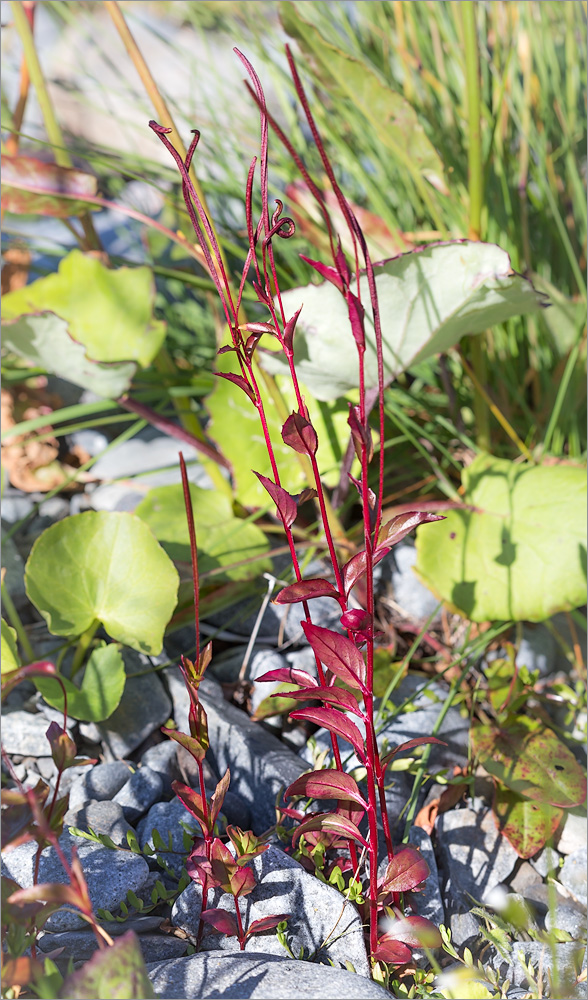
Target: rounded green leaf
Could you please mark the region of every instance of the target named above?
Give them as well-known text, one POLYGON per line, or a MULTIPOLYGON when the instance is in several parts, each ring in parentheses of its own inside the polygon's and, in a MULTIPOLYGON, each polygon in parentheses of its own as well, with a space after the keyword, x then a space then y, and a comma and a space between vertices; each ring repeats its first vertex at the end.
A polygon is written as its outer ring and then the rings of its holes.
POLYGON ((9 293, 2 298, 2 319, 14 319, 22 315, 44 311, 51 311, 67 322, 71 336, 83 345, 91 359, 104 362, 135 361, 146 368, 159 351, 165 336, 165 325, 153 317, 155 289, 151 270, 147 267, 108 269, 96 258, 73 249, 61 262, 57 273, 39 279, 29 285, 9 293))
MULTIPOLYGON (((424 247, 376 265, 375 273, 382 324, 384 374, 387 383, 413 365, 456 345, 465 334, 475 334, 514 315, 537 311, 543 302, 529 280, 513 273, 509 255, 496 245, 464 240, 424 247)), ((291 315, 302 306, 294 342, 295 363, 299 378, 318 400, 333 400, 358 386, 358 355, 344 298, 330 282, 287 291, 282 297, 286 314, 291 315)), ((365 321, 366 343, 365 366, 367 387, 377 386, 377 364, 374 332, 366 274, 360 278, 360 287, 366 311, 365 321)), ((275 374, 287 371, 286 359, 280 354, 264 353, 262 362, 265 369, 275 374)))
POLYGON ((67 976, 61 989, 62 996, 68 1000, 90 1000, 97 997, 130 997, 148 1000, 155 997, 147 972, 139 940, 133 931, 126 931, 111 947, 98 951, 77 970, 67 976))
POLYGON ((91 511, 74 516, 50 526, 35 542, 26 565, 25 584, 29 598, 45 619, 51 633, 64 636, 81 635, 97 619, 112 638, 142 652, 155 655, 161 653, 164 630, 176 606, 179 579, 176 569, 147 526, 140 518, 128 513, 91 511))
MULTIPOLYGON (((65 687, 67 695, 67 711, 69 716, 84 721, 100 722, 108 718, 118 706, 123 693, 126 677, 124 663, 117 644, 112 643, 101 645, 93 651, 87 662, 79 689, 73 682, 62 676, 61 680, 65 687)), ((58 710, 63 711, 63 693, 60 685, 54 678, 34 677, 34 682, 47 703, 58 710)))
POLYGON ((435 532, 418 530, 416 571, 425 584, 442 600, 472 621, 501 620, 542 621, 559 611, 577 608, 586 601, 586 481, 584 468, 567 465, 533 466, 481 455, 463 472, 464 500, 470 509, 445 511, 445 520, 436 525, 435 532))
POLYGON ((1 619, 1 673, 4 674, 18 669, 20 665, 17 646, 17 638, 16 631, 8 625, 4 619, 1 619))
POLYGON ((555 834, 563 816, 563 810, 541 801, 536 801, 520 796, 498 783, 495 789, 493 809, 500 832, 510 843, 520 857, 526 859, 535 856, 555 834))
MULTIPOLYGON (((217 576, 234 580, 248 579, 271 569, 271 564, 265 556, 269 549, 267 538, 256 525, 235 517, 230 499, 216 491, 202 489, 191 484, 190 489, 197 539, 199 569, 201 573, 221 568, 225 571, 217 576)), ((190 562, 190 544, 182 484, 175 484, 152 489, 136 509, 136 514, 146 523, 171 558, 182 561, 190 562)))

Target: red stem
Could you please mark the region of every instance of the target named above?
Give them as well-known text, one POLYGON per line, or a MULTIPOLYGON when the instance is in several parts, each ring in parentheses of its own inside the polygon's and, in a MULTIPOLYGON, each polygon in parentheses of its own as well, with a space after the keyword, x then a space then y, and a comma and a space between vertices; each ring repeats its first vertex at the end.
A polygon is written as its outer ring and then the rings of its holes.
POLYGON ((234 899, 237 922, 239 934, 238 937, 241 952, 244 950, 246 941, 242 921, 240 910, 238 902, 238 898, 236 895, 234 899))

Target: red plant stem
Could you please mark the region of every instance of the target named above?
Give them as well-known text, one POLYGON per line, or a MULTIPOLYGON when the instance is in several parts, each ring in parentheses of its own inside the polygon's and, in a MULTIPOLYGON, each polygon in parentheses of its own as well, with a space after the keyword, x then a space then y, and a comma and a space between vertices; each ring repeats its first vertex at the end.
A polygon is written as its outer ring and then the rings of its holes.
POLYGON ((242 951, 244 950, 246 941, 245 940, 245 935, 243 927, 241 915, 237 896, 235 896, 234 899, 237 922, 239 934, 238 937, 240 949, 242 951))
POLYGON ((190 487, 183 453, 179 451, 179 458, 185 506, 189 535, 193 576, 194 607, 195 623, 195 643, 196 655, 198 658, 200 651, 199 612, 199 579, 196 535, 190 487))
MULTIPOLYGON (((202 918, 202 913, 207 909, 208 893, 208 880, 206 874, 201 884, 202 899, 201 902, 201 914, 198 929, 196 943, 196 950, 199 951, 203 935, 205 923, 202 918)), ((207 842, 207 856, 209 859, 210 850, 207 842)))
POLYGON ((151 424, 164 432, 189 444, 217 464, 231 471, 231 466, 227 459, 211 446, 195 437, 187 431, 145 404, 126 396, 117 399, 117 404, 129 411, 137 414, 145 419, 151 424))

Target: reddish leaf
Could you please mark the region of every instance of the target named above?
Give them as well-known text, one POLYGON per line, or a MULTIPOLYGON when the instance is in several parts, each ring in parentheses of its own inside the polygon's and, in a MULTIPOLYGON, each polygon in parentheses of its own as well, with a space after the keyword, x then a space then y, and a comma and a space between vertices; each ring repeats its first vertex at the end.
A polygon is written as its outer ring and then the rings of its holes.
POLYGON ((437 927, 429 919, 416 915, 400 918, 389 924, 386 936, 413 948, 417 948, 422 946, 432 949, 440 947, 442 943, 441 936, 437 927))
POLYGON ((283 344, 289 354, 293 349, 293 341, 296 324, 302 308, 301 306, 289 321, 288 320, 284 328, 283 337, 283 344))
POLYGON ((364 322, 365 310, 359 298, 352 291, 347 291, 346 295, 346 299, 348 310, 348 314, 352 330, 353 336, 359 348, 364 350, 365 346, 365 335, 364 322))
POLYGON ((415 847, 409 845, 400 850, 390 862, 383 879, 379 886, 379 890, 382 895, 386 894, 410 891, 426 879, 430 873, 429 866, 421 854, 415 847))
POLYGON ((312 816, 302 822, 295 830, 292 839, 293 846, 301 835, 317 830, 336 834, 340 837, 347 840, 353 840, 359 842, 362 846, 367 847, 367 843, 354 823, 339 814, 334 813, 317 816, 312 816))
POLYGON ((437 744, 447 746, 445 742, 433 736, 415 738, 398 745, 393 749, 384 755, 381 759, 382 768, 385 769, 397 754, 402 753, 419 746, 426 744, 437 744))
POLYGON ((292 496, 296 502, 297 506, 299 506, 307 501, 318 497, 316 489, 307 487, 300 493, 292 496))
POLYGON ((172 782, 172 789, 188 810, 195 818, 198 822, 205 836, 209 835, 212 831, 208 823, 206 822, 203 807, 203 803, 201 795, 188 786, 177 780, 172 782))
POLYGON ((133 931, 128 931, 114 942, 110 947, 96 951, 92 957, 77 970, 68 975, 60 990, 61 997, 65 1000, 87 1000, 98 997, 128 997, 148 999, 156 997, 147 974, 139 940, 133 931))
POLYGON ((161 727, 161 732, 184 747, 194 758, 198 762, 203 760, 206 754, 206 749, 193 737, 176 730, 161 727))
POLYGON ((262 682, 277 681, 283 683, 289 683, 303 685, 310 687, 318 687, 318 681, 305 671, 298 668, 286 667, 288 668, 279 668, 271 670, 256 678, 256 682, 262 682))
POLYGON ((497 826, 500 832, 514 848, 519 857, 526 859, 535 856, 555 834, 563 816, 563 809, 520 796, 496 782, 492 809, 497 826))
POLYGON ((51 748, 51 755, 58 770, 62 771, 72 766, 76 759, 77 750, 74 742, 68 734, 61 728, 57 722, 52 722, 47 730, 46 735, 51 748))
POLYGON ((351 631, 365 631, 371 628, 372 624, 372 616, 367 612, 362 609, 352 609, 342 614, 340 621, 342 626, 351 631))
POLYGON ((361 761, 365 763, 365 754, 364 741, 357 726, 341 712, 329 707, 311 707, 294 711, 290 715, 290 719, 301 719, 312 722, 323 727, 347 740, 354 748, 361 761))
POLYGON ((302 627, 308 641, 321 662, 346 684, 353 688, 362 690, 365 694, 365 675, 366 669, 362 654, 352 640, 333 631, 307 622, 302 622, 302 627))
POLYGON ((255 392, 247 380, 241 375, 230 373, 215 372, 214 374, 219 377, 224 378, 233 383, 243 390, 254 403, 256 402, 255 392))
POLYGON ((17 890, 8 898, 7 903, 14 905, 20 905, 36 901, 41 901, 63 905, 72 905, 78 908, 84 908, 84 900, 72 885, 57 883, 41 883, 29 887, 17 890))
POLYGON ((338 600, 340 596, 334 586, 326 580, 319 578, 299 581, 284 588, 280 591, 274 600, 274 604, 290 604, 308 600, 320 597, 332 597, 338 600))
POLYGON ((217 908, 211 908, 201 912, 201 919, 206 923, 212 926, 216 931, 227 936, 238 936, 238 930, 235 918, 229 913, 223 909, 217 908))
POLYGON ((348 597, 355 584, 365 575, 366 569, 366 554, 364 549, 350 559, 345 565, 343 569, 343 575, 345 591, 345 596, 348 597))
POLYGON ((43 967, 40 962, 35 959, 25 956, 14 959, 9 959, 3 962, 2 971, 2 978, 4 987, 26 987, 33 983, 33 981, 43 974, 43 967))
POLYGON ((300 254, 301 259, 307 263, 325 279, 334 284, 342 293, 344 289, 342 280, 337 270, 333 267, 311 259, 302 254, 300 254))
POLYGON ((272 929, 278 926, 278 924, 290 918, 290 915, 286 914, 278 914, 260 918, 252 922, 249 927, 246 934, 246 939, 255 934, 264 932, 272 929))
POLYGON ((270 479, 256 472, 253 472, 257 477, 275 503, 280 517, 286 527, 290 527, 295 520, 298 512, 296 501, 285 489, 277 485, 270 479))
POLYGON ((241 867, 235 866, 235 870, 230 873, 230 891, 234 897, 238 897, 250 894, 256 886, 255 877, 253 871, 247 867, 241 867))
POLYGON ((23 680, 36 675, 43 676, 55 676, 57 673, 55 666, 51 661, 39 661, 19 668, 13 671, 2 674, 1 690, 2 694, 2 700, 23 680))
POLYGON ((236 855, 236 860, 239 865, 248 860, 264 852, 268 849, 268 845, 264 842, 262 838, 258 837, 251 831, 243 831, 239 827, 227 825, 226 832, 235 849, 236 855))
POLYGON ((348 424, 350 428, 357 457, 361 462, 362 456, 362 447, 366 450, 369 463, 373 456, 373 443, 371 430, 367 424, 362 424, 360 417, 360 407, 357 405, 349 404, 348 424))
POLYGON ((411 950, 407 945, 397 941, 387 935, 384 935, 379 939, 377 949, 372 953, 372 957, 376 960, 396 965, 404 964, 410 961, 412 954, 411 950))
POLYGON ((420 524, 427 523, 444 519, 443 517, 435 514, 422 511, 409 511, 398 515, 382 526, 379 537, 378 544, 376 551, 382 546, 389 548, 395 545, 420 524))
POLYGON ((50 216, 61 218, 84 214, 90 209, 84 198, 95 197, 97 190, 97 182, 95 177, 87 173, 40 160, 33 157, 1 155, 2 183, 2 209, 17 214, 30 214, 50 216))
POLYGON ((348 774, 336 770, 329 769, 310 772, 302 775, 291 784, 284 793, 284 797, 290 797, 296 795, 302 795, 317 799, 321 798, 353 801, 359 804, 363 809, 367 809, 367 804, 361 793, 355 780, 348 774))
POLYGON ((213 827, 218 815, 221 810, 230 782, 230 771, 228 767, 226 772, 217 785, 215 791, 212 796, 210 804, 210 826, 213 827))
MULTIPOLYGON (((314 687, 291 691, 288 693, 288 697, 295 700, 304 700, 319 699, 325 703, 332 704, 342 708, 362 718, 366 718, 359 707, 357 700, 351 692, 337 686, 329 687, 314 687)), ((269 697, 275 697, 274 694, 269 697)))
POLYGON ((249 333, 262 336, 263 333, 268 333, 277 337, 277 332, 276 328, 273 324, 264 322, 259 322, 249 322, 238 327, 241 331, 245 330, 249 333))
POLYGON ((318 439, 315 430, 310 422, 299 413, 292 413, 287 419, 282 428, 282 436, 284 443, 300 454, 313 455, 316 453, 318 446, 318 439))

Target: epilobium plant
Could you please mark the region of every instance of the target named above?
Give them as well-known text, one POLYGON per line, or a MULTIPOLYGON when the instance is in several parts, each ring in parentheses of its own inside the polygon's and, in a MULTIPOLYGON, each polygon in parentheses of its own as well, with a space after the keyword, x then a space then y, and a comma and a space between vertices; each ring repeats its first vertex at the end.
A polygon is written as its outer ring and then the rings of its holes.
MULTIPOLYGON (((431 947, 441 944, 438 932, 428 920, 404 914, 403 893, 422 886, 429 869, 417 850, 409 845, 395 855, 385 797, 386 770, 395 754, 424 743, 442 742, 427 736, 405 743, 384 756, 379 754, 374 723, 374 567, 417 525, 440 519, 432 513, 408 512, 383 523, 384 431, 382 337, 374 269, 362 230, 338 183, 311 112, 292 54, 286 51, 296 90, 352 241, 353 259, 351 267, 335 234, 323 194, 306 169, 294 147, 268 112, 258 75, 245 57, 235 49, 251 79, 250 90, 260 110, 261 140, 259 167, 261 218, 254 224, 252 207, 257 158, 252 159, 246 184, 245 207, 249 247, 238 290, 234 295, 215 234, 188 173, 200 134, 196 130, 185 160, 171 144, 166 129, 152 121, 150 125, 175 160, 181 175, 183 195, 194 230, 219 294, 231 340, 220 352, 234 352, 241 373, 216 373, 244 392, 258 412, 273 478, 255 473, 275 504, 286 535, 296 582, 282 589, 275 601, 302 606, 302 627, 315 656, 318 681, 303 670, 273 670, 261 679, 294 682, 300 686, 291 697, 320 704, 294 711, 290 717, 324 726, 331 734, 335 768, 305 774, 287 789, 286 795, 338 801, 336 811, 305 817, 294 808, 285 811, 302 819, 292 838, 330 847, 348 843, 349 861, 337 861, 340 870, 365 881, 365 921, 372 960, 402 964, 410 958, 411 948, 421 944, 431 947), (268 200, 268 133, 271 126, 292 156, 323 215, 332 257, 328 264, 304 257, 311 268, 337 288, 345 300, 358 357, 359 404, 349 406, 348 425, 362 473, 352 480, 358 492, 363 514, 363 547, 347 563, 340 562, 327 512, 327 503, 317 461, 318 437, 297 376, 293 347, 299 311, 291 316, 285 314, 275 263, 273 238, 289 238, 296 231, 292 219, 282 216, 281 201, 271 215, 268 200), (301 500, 310 494, 292 495, 283 486, 259 386, 255 351, 264 334, 276 337, 287 361, 297 405, 282 427, 282 441, 308 461, 312 474, 310 488, 319 505, 333 579, 303 579, 292 530, 301 500), (378 365, 378 391, 367 392, 364 369, 366 305, 362 301, 359 271, 366 270, 378 365), (311 602, 319 596, 329 596, 339 603, 343 633, 313 624, 311 602), (240 314, 244 286, 250 275, 258 300, 268 310, 267 322, 243 322, 240 314), (342 767, 340 741, 348 742, 367 773, 367 795, 342 767), (377 401, 380 444, 376 489, 370 487, 367 474, 375 453, 368 416, 377 401), (389 861, 384 877, 378 880, 378 817, 382 825, 389 861), (360 595, 361 609, 351 605, 353 589, 360 595), (368 824, 365 837, 358 826, 365 816, 368 824), (361 864, 367 853, 367 878, 361 864), (389 918, 378 924, 382 913, 389 918)), ((219 848, 211 849, 211 816, 204 816, 204 788, 193 810, 206 836, 188 868, 202 880, 204 900, 208 884, 221 884, 235 896, 238 937, 243 948, 245 937, 239 919, 238 896, 247 890, 247 881, 219 848), (212 874, 215 865, 227 875, 212 874)), ((202 673, 206 650, 187 679, 193 697, 202 673)), ((198 741, 198 701, 193 699, 190 725, 198 741)), ((210 912, 209 921, 226 931, 226 919, 210 912)))

